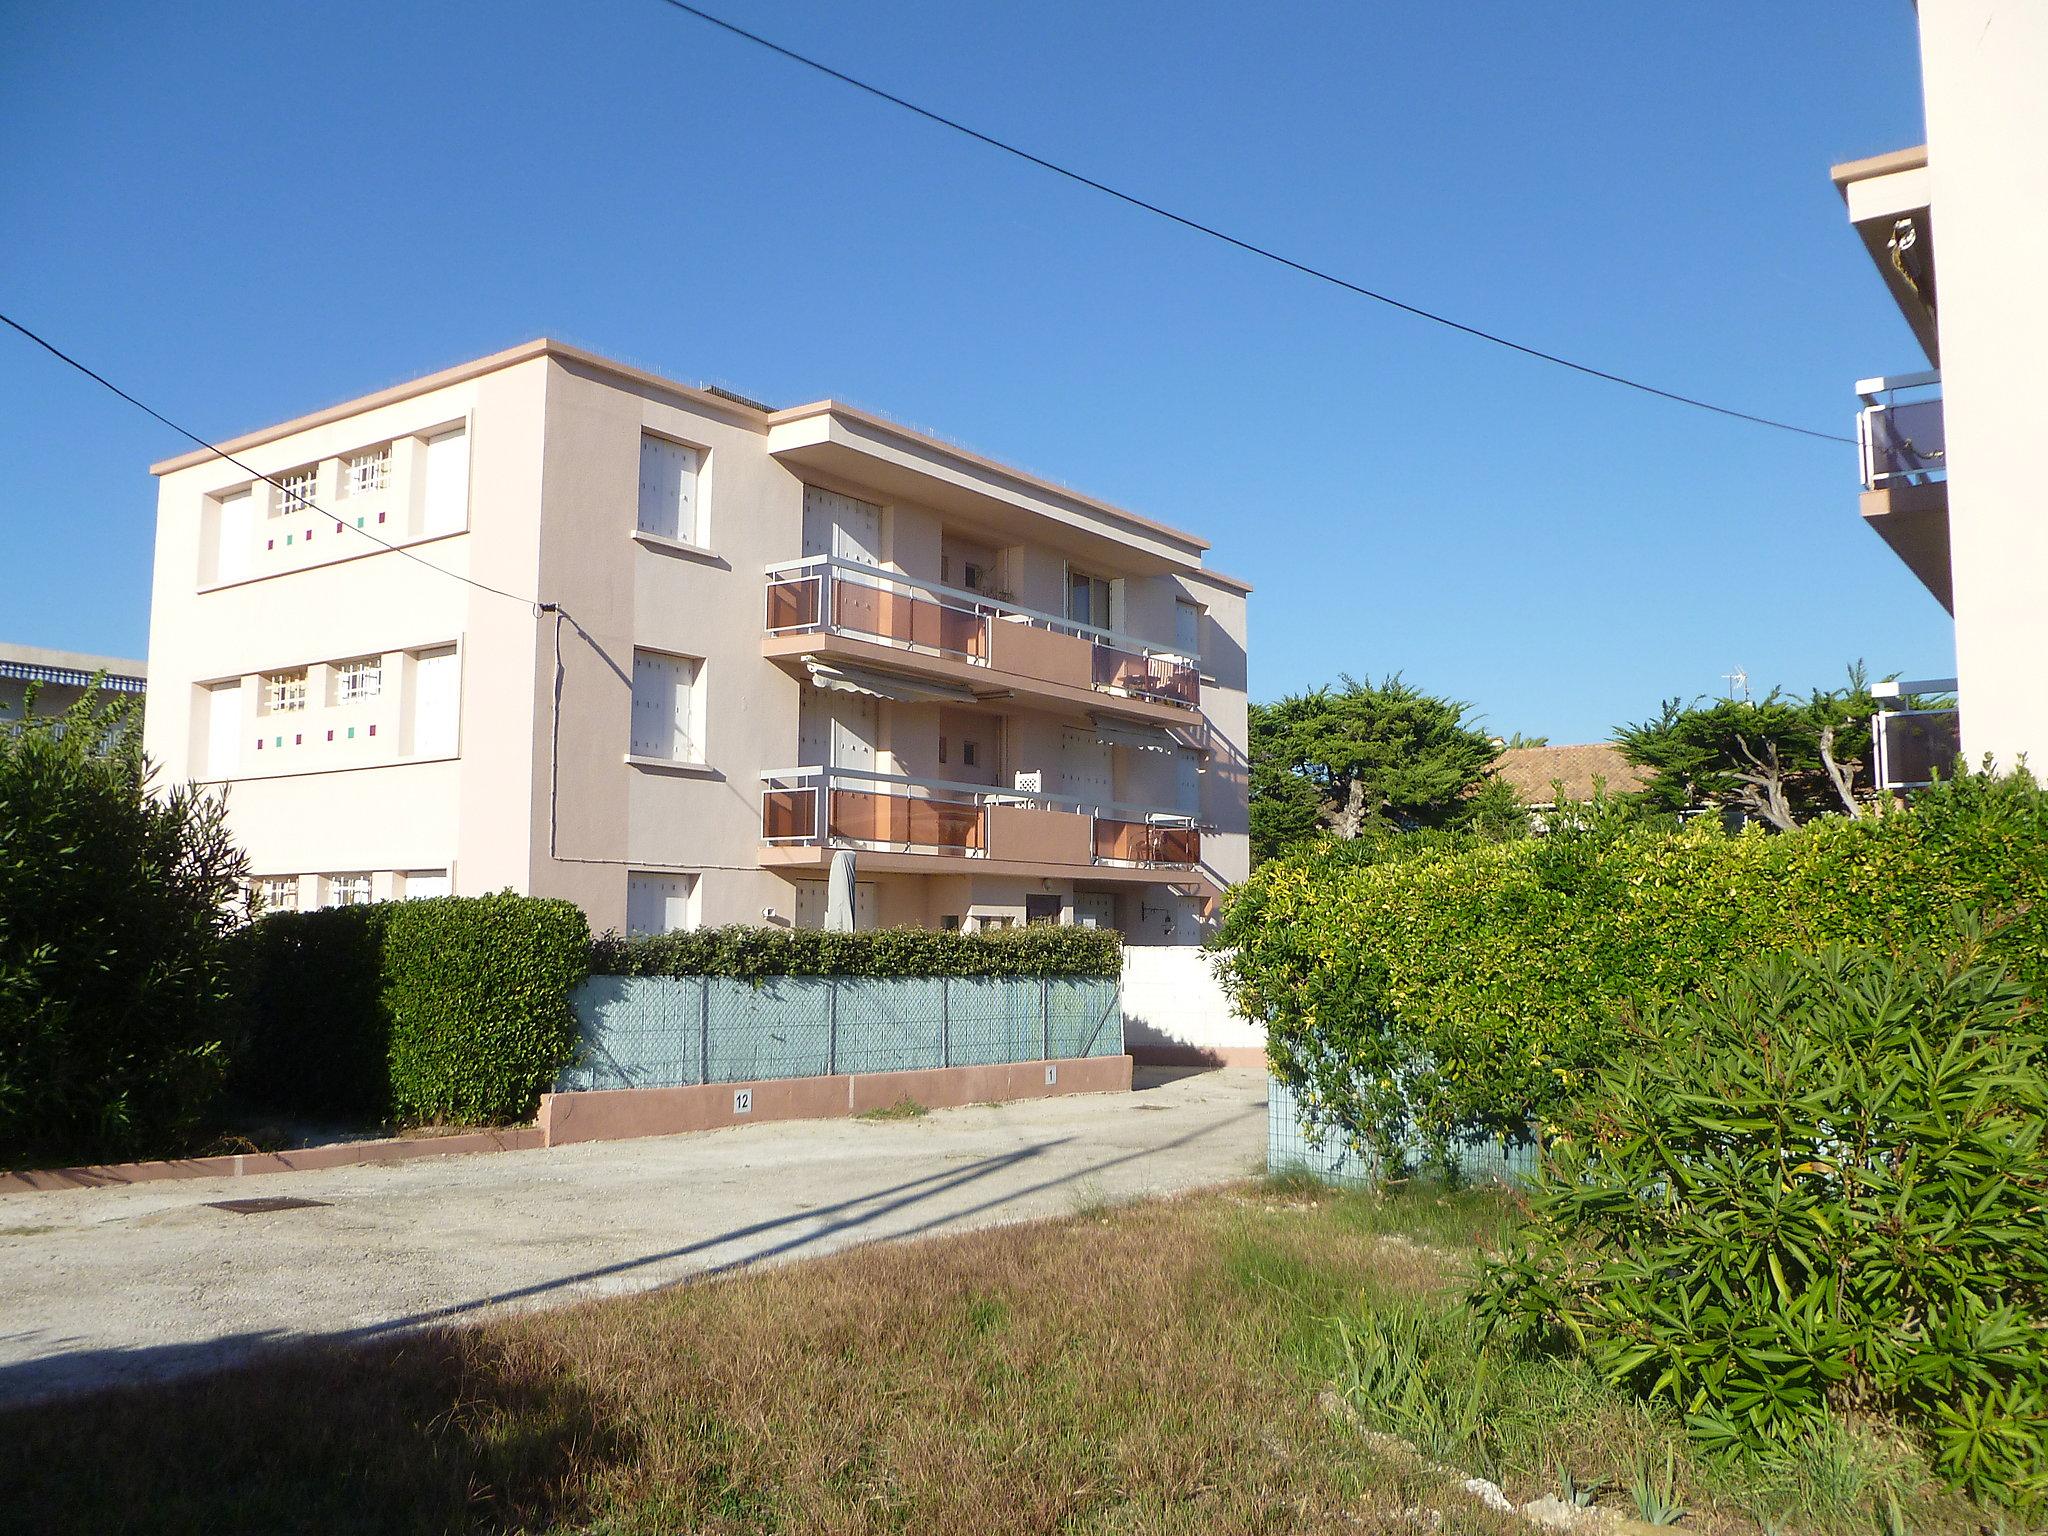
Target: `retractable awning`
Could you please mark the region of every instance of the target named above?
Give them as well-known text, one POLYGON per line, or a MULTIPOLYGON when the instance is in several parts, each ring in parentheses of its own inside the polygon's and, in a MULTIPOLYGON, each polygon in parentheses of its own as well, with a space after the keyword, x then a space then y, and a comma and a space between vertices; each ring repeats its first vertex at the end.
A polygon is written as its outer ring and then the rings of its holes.
POLYGON ((1171 732, 1160 726, 1120 719, 1098 713, 1090 715, 1098 738, 1105 742, 1134 749, 1167 753, 1179 753, 1188 749, 1171 732))
POLYGON ((901 703, 976 703, 977 696, 967 687, 898 676, 862 668, 831 665, 808 658, 805 665, 813 683, 820 688, 868 696, 901 703))

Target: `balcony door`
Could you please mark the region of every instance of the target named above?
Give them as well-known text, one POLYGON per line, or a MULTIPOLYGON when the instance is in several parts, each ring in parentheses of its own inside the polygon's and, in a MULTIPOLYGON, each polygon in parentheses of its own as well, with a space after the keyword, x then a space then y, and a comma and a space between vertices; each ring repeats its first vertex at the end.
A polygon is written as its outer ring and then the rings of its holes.
POLYGON ((1098 805, 1110 803, 1115 799, 1112 746, 1089 731, 1063 727, 1060 769, 1060 792, 1098 805))
POLYGON ((878 702, 873 698, 808 687, 801 698, 799 717, 800 766, 825 766, 871 771, 875 768, 875 744, 878 738, 878 702))
POLYGON ((813 486, 804 487, 804 556, 830 555, 859 564, 878 567, 881 563, 881 510, 880 506, 813 486))

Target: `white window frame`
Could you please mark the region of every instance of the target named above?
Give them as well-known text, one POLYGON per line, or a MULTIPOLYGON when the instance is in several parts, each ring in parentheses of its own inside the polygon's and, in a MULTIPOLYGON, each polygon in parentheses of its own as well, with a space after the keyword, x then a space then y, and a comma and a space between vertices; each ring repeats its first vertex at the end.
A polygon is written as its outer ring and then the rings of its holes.
POLYGON ((318 463, 295 468, 277 475, 272 511, 272 516, 288 516, 313 510, 318 484, 318 463))
POLYGON ((305 666, 293 669, 284 669, 263 674, 264 707, 266 714, 304 712, 308 704, 309 670, 305 666))
POLYGON ((366 872, 350 872, 326 876, 327 906, 338 907, 373 904, 374 899, 371 873, 366 872))
POLYGON ((345 461, 341 489, 343 497, 373 494, 383 491, 389 483, 393 446, 386 444, 350 455, 345 461))
POLYGON ((256 883, 264 912, 297 911, 299 902, 299 882, 297 876, 284 875, 260 877, 256 883))
POLYGON ((636 760, 701 765, 706 761, 704 738, 705 695, 703 658, 636 646, 633 657, 634 667, 627 756, 636 760), (677 709, 673 691, 664 710, 656 691, 665 687, 687 690, 683 708, 677 709), (655 668, 666 665, 684 669, 680 684, 665 680, 655 668), (663 730, 653 718, 665 712, 668 718, 666 749, 662 740, 663 730))
POLYGON ((339 704, 356 703, 381 696, 383 677, 382 656, 351 659, 333 664, 335 701, 339 704))

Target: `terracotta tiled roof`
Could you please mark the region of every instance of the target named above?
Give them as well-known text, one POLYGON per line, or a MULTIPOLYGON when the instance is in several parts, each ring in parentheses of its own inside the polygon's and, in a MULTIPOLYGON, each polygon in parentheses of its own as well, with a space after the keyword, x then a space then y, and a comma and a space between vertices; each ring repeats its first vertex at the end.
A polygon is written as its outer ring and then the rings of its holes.
POLYGON ((1587 744, 1516 748, 1504 751, 1493 766, 1496 775, 1510 784, 1526 805, 1547 805, 1556 801, 1560 781, 1565 803, 1591 801, 1599 782, 1612 794, 1632 790, 1649 778, 1648 772, 1629 764, 1616 746, 1604 743, 1587 744))

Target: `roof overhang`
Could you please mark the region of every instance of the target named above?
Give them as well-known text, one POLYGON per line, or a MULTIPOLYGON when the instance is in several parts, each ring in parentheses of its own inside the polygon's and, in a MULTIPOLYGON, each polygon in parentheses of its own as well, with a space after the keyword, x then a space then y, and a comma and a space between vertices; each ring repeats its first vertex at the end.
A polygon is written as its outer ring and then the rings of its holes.
POLYGON ((1925 145, 1833 166, 1830 176, 1843 198, 1851 221, 1931 365, 1940 366, 1934 279, 1931 179, 1925 145))

